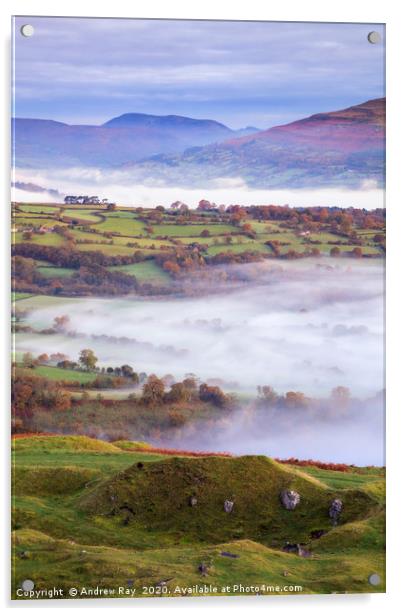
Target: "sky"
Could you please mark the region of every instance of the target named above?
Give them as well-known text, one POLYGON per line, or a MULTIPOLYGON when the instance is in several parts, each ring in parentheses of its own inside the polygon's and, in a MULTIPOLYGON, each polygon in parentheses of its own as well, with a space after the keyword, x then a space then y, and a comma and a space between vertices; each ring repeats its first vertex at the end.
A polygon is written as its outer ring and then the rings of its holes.
POLYGON ((384 25, 352 24, 241 22, 17 17, 15 21, 14 70, 14 117, 51 119, 73 124, 100 124, 123 113, 136 112, 163 115, 173 114, 217 120, 232 128, 251 126, 263 128, 286 123, 315 113, 340 109, 384 95, 384 25), (367 35, 372 29, 380 32, 383 41, 375 46, 367 41, 367 35), (20 34, 20 26, 28 23, 34 26, 34 35, 28 39, 20 34))

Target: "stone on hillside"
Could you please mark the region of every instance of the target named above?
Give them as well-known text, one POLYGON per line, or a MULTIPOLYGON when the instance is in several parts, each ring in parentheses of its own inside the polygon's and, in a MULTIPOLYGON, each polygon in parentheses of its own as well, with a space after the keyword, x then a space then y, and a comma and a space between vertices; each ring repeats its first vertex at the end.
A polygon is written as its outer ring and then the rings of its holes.
POLYGON ((237 554, 232 553, 225 551, 220 552, 221 556, 230 558, 234 559, 239 558, 239 555, 237 554))
POLYGON ((327 534, 328 531, 321 529, 317 530, 315 530, 311 531, 310 535, 312 539, 318 539, 324 535, 327 534))
POLYGON ((231 513, 233 509, 234 505, 234 501, 226 500, 224 502, 224 511, 227 513, 231 513))
POLYGON ((298 544, 293 544, 289 542, 286 542, 282 549, 284 552, 291 553, 298 553, 298 550, 299 548, 298 544))
POLYGON ((298 555, 302 557, 307 558, 311 557, 311 552, 300 544, 298 544, 298 555))
POLYGON ((196 506, 198 502, 197 498, 195 496, 191 496, 189 500, 189 505, 192 507, 196 506))
POLYGON ((296 491, 292 490, 283 490, 280 495, 281 502, 285 509, 290 510, 294 510, 299 503, 300 501, 300 496, 296 491))
POLYGON ((336 525, 339 519, 341 512, 342 512, 343 504, 342 500, 338 499, 334 499, 331 504, 330 508, 329 509, 329 516, 331 519, 333 524, 336 525))

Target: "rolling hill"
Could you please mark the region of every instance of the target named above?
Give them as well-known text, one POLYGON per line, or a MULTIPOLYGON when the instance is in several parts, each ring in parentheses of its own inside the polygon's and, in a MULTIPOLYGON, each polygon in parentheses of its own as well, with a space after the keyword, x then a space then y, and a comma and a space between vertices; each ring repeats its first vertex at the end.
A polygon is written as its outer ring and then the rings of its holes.
POLYGON ((384 182, 385 140, 385 98, 369 101, 343 110, 317 114, 291 123, 260 131, 252 127, 235 131, 216 121, 195 119, 176 115, 160 116, 137 113, 128 113, 112 119, 100 126, 69 125, 49 120, 14 119, 14 154, 17 167, 36 168, 55 168, 84 167, 117 168, 127 173, 133 183, 171 186, 203 188, 214 185, 223 178, 240 181, 254 188, 311 188, 336 186, 340 187, 359 188, 363 182, 371 181, 375 185, 382 186, 384 182))
MULTIPOLYGON (((222 541, 249 538, 271 544, 276 541, 308 542, 314 529, 324 529, 327 533, 332 528, 328 510, 334 498, 339 498, 340 492, 329 490, 325 485, 301 472, 289 469, 263 456, 245 456, 237 458, 173 458, 149 465, 135 464, 107 481, 84 493, 79 507, 91 515, 112 515, 128 524, 149 527, 164 533, 174 532, 191 536, 196 540, 222 541), (279 501, 282 490, 297 490, 301 496, 301 502, 294 512, 286 511, 279 501), (224 511, 224 500, 233 501, 234 507, 230 514, 224 511), (190 503, 192 498, 196 498, 194 507, 190 503)), ((357 490, 342 492, 344 507, 342 523, 364 518, 376 504, 367 493, 357 490)))
POLYGON ((230 138, 224 142, 189 149, 180 155, 158 155, 148 160, 126 166, 132 174, 133 180, 156 180, 175 185, 205 185, 219 178, 240 178, 250 186, 261 188, 290 187, 298 188, 324 186, 359 187, 363 181, 371 180, 381 186, 384 180, 385 138, 385 99, 377 99, 339 111, 318 114, 292 123, 238 138, 230 138))
POLYGON ((81 166, 94 167, 104 167, 117 166, 130 161, 137 161, 160 153, 179 153, 190 147, 208 144, 259 130, 251 127, 236 132, 221 123, 211 120, 196 119, 180 116, 160 116, 136 113, 128 113, 112 119, 101 126, 81 125, 70 125, 50 120, 17 118, 13 120, 13 143, 15 164, 19 167, 36 168, 53 168, 81 166))
MULTIPOLYGON (((136 596, 144 596, 143 587, 165 588, 165 594, 173 596, 177 586, 211 584, 220 587, 235 583, 261 585, 259 594, 271 594, 263 584, 278 586, 286 595, 285 583, 298 584, 303 593, 385 592, 383 504, 378 488, 385 486, 381 469, 350 468, 348 472, 322 471, 310 467, 300 470, 262 456, 182 458, 170 455, 160 456, 144 451, 125 451, 113 444, 77 436, 24 436, 13 440, 13 468, 14 472, 12 592, 14 599, 21 580, 32 579, 39 590, 56 586, 65 590, 78 585, 92 587, 99 585, 114 589, 128 586, 137 588, 136 596), (283 489, 297 490, 301 500, 294 510, 286 510, 278 498, 283 489), (342 499, 343 509, 337 525, 332 525, 328 513, 333 498, 342 499), (374 573, 380 575, 380 585, 370 585, 369 576, 374 573), (235 501, 231 513, 224 510, 224 499, 235 501), (296 543, 302 543, 302 554, 297 551, 296 543), (344 487, 335 487, 341 476, 344 487), (189 501, 192 496, 198 498, 192 507, 189 501)), ((234 587, 229 594, 241 594, 234 587)))

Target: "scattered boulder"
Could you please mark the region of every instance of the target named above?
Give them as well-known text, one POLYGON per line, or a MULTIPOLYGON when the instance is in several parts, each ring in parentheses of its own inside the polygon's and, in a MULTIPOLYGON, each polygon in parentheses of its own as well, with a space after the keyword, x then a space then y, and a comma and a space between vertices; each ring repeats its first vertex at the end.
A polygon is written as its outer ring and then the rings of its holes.
POLYGON ((174 579, 173 577, 158 581, 155 585, 157 587, 162 587, 166 586, 168 582, 172 581, 174 579))
POLYGON ((291 553, 298 553, 298 544, 292 544, 288 542, 286 542, 282 549, 284 552, 291 553))
POLYGON ((343 505, 343 504, 342 500, 338 499, 334 499, 331 504, 330 508, 329 509, 329 516, 332 521, 332 524, 335 525, 337 524, 342 511, 343 505))
POLYGON ((301 498, 299 493, 293 490, 282 490, 280 497, 281 502, 285 509, 290 510, 294 510, 300 502, 301 498))
POLYGON ((304 558, 308 558, 311 557, 311 552, 303 546, 299 544, 298 545, 298 555, 304 558))
POLYGON ((202 574, 200 575, 206 576, 208 573, 208 568, 206 564, 205 563, 201 563, 198 567, 198 571, 202 574))
POLYGON ((224 551, 220 553, 221 555, 221 556, 230 558, 234 559, 239 558, 239 555, 237 554, 232 553, 224 551))
POLYGON ((311 538, 314 539, 318 539, 324 535, 327 534, 328 531, 321 529, 317 530, 313 530, 310 534, 311 538))
POLYGON ((130 507, 126 505, 123 506, 119 508, 121 514, 124 516, 122 520, 123 525, 128 525, 131 521, 134 515, 135 515, 134 510, 130 507))
POLYGON ((224 503, 224 511, 227 513, 231 513, 233 509, 234 505, 234 501, 229 500, 225 500, 224 503))
POLYGON ((192 507, 196 506, 198 502, 197 498, 195 496, 191 496, 189 500, 189 505, 192 507))
POLYGON ((282 550, 288 553, 294 553, 298 555, 299 556, 306 558, 311 556, 311 552, 303 546, 305 545, 303 544, 292 544, 288 542, 285 542, 287 543, 283 546, 282 550))

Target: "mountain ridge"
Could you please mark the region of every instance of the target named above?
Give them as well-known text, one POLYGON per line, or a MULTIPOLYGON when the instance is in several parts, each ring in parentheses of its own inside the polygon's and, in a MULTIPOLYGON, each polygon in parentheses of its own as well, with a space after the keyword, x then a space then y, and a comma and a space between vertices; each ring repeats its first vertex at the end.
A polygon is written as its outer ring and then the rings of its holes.
POLYGON ((339 111, 315 114, 309 117, 253 134, 187 150, 179 156, 171 155, 162 155, 124 166, 133 173, 133 180, 157 180, 182 186, 198 183, 202 185, 224 178, 237 178, 254 188, 299 188, 321 186, 342 186, 356 188, 369 179, 381 187, 384 181, 385 147, 385 98, 368 101, 339 111))
POLYGON ((14 119, 14 159, 18 167, 45 168, 91 167, 119 169, 130 173, 131 182, 153 185, 203 188, 216 185, 222 178, 239 181, 253 188, 297 188, 331 186, 358 188, 366 181, 381 187, 384 183, 385 151, 385 97, 371 100, 340 110, 315 114, 286 124, 255 132, 253 126, 235 131, 214 120, 204 120, 174 115, 162 116, 134 113, 122 114, 100 126, 63 124, 55 121, 14 119))
POLYGON ((130 161, 136 161, 159 154, 180 153, 190 147, 207 145, 231 137, 247 134, 253 129, 234 130, 214 120, 193 118, 175 115, 161 116, 137 113, 127 113, 109 120, 101 125, 89 125, 69 124, 48 119, 12 118, 14 157, 17 166, 36 168, 44 166, 59 167, 86 166, 115 167, 130 161))
POLYGON ((126 126, 131 126, 139 124, 143 124, 161 126, 168 125, 172 126, 195 125, 212 125, 231 131, 226 125, 211 119, 198 119, 187 116, 175 115, 176 114, 162 115, 163 116, 157 115, 133 112, 129 112, 113 118, 102 124, 103 127, 126 126))

